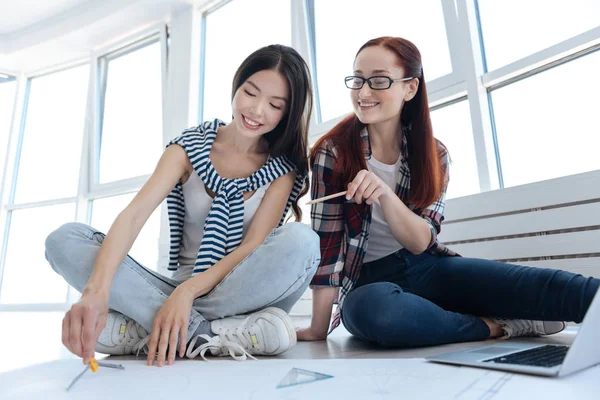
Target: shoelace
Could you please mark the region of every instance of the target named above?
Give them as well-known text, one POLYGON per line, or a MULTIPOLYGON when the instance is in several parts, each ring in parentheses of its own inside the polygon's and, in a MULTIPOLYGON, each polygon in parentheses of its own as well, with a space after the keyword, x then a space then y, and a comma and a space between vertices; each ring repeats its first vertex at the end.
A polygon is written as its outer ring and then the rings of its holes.
POLYGON ((137 325, 140 325, 134 320, 129 320, 126 325, 125 334, 123 341, 127 344, 132 346, 132 351, 135 351, 136 356, 138 356, 140 351, 142 350, 147 343, 150 337, 150 333, 143 338, 139 334, 137 325))
POLYGON ((211 337, 204 334, 195 336, 188 346, 186 354, 188 358, 194 358, 199 354, 206 361, 208 361, 204 355, 209 349, 220 350, 223 354, 228 353, 234 359, 238 361, 244 361, 249 357, 255 360, 257 359, 246 350, 253 348, 253 343, 249 332, 242 324, 234 329, 220 329, 215 336, 211 337), (203 339, 207 342, 194 349, 196 343, 199 339, 203 339))
POLYGON ((511 337, 528 336, 534 336, 536 333, 534 324, 532 321, 524 320, 510 320, 506 319, 496 318, 495 321, 501 325, 506 334, 500 339, 507 339, 511 337))

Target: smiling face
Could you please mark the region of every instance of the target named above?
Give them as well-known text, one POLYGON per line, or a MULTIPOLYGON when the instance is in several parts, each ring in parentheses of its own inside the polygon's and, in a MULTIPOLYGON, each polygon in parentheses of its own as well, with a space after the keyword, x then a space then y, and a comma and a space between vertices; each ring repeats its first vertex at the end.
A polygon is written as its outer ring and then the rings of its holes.
MULTIPOLYGON (((389 89, 381 90, 372 90, 366 81, 360 90, 351 90, 351 96, 354 112, 362 123, 367 124, 381 123, 393 119, 399 120, 403 104, 413 98, 418 88, 418 78, 403 82, 394 82, 389 89)), ((354 64, 354 75, 365 78, 380 76, 396 79, 406 78, 404 70, 399 64, 397 58, 394 53, 380 46, 372 46, 364 49, 357 55, 354 64)))
POLYGON ((286 79, 278 72, 274 70, 261 70, 252 75, 238 88, 232 101, 233 123, 235 123, 237 130, 243 135, 249 137, 257 137, 265 134, 275 129, 281 120, 286 114, 288 106, 289 89, 286 79))

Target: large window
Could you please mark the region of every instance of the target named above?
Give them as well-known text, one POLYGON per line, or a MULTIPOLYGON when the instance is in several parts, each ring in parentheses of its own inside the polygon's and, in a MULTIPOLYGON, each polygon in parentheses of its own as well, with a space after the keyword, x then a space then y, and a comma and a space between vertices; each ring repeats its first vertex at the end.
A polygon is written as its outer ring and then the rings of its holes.
POLYGON ((75 205, 73 202, 29 209, 16 210, 11 213, 10 232, 0 295, 0 303, 6 304, 45 303, 64 303, 67 299, 67 285, 63 278, 56 274, 51 268, 45 258, 45 238, 54 230, 66 222, 73 221, 75 217, 75 205))
POLYGON ((227 122, 231 121, 231 94, 233 78, 237 69, 244 59, 257 49, 266 45, 275 44, 291 45, 291 9, 290 0, 260 0, 244 1, 239 0, 230 2, 206 16, 205 59, 203 74, 203 90, 201 94, 203 108, 202 117, 205 121, 217 118, 227 122))
POLYGON ((600 159, 597 154, 597 150, 600 145, 600 129, 597 122, 598 104, 596 100, 600 87, 598 68, 600 64, 600 50, 587 56, 527 78, 492 92, 493 105, 504 186, 512 186, 584 172, 600 169, 600 159))
MULTIPOLYGON (((160 207, 158 207, 150 217, 144 226, 137 239, 134 243, 129 255, 144 266, 153 270, 157 270, 157 265, 159 245, 158 241, 160 225, 160 207)), ((106 234, 114 220, 123 209, 128 205, 135 195, 135 193, 129 193, 127 194, 93 200, 93 206, 91 222, 91 226, 106 234)))
MULTIPOLYGON (((70 221, 88 222, 99 230, 106 233, 116 217, 128 204, 153 170, 162 152, 163 132, 162 107, 165 84, 163 77, 166 53, 166 30, 158 29, 142 37, 134 38, 123 44, 111 44, 107 49, 76 66, 27 77, 24 81, 24 103, 18 105, 18 112, 13 112, 17 84, 14 79, 0 73, 0 165, 3 169, 8 158, 15 161, 4 175, 0 216, 0 303, 5 309, 22 308, 39 311, 41 304, 51 304, 59 309, 72 300, 72 291, 65 280, 53 271, 45 257, 45 239, 53 231, 70 221), (10 154, 6 151, 10 130, 18 133, 11 139, 10 154)), ((130 252, 135 259, 147 267, 156 271, 159 251, 160 207, 149 218, 130 252)))
POLYGON ((12 116, 13 114, 16 86, 16 82, 13 78, 0 74, 0 182, 3 175, 3 169, 5 166, 6 154, 11 127, 12 116))
POLYGON ((20 137, 20 152, 17 156, 17 176, 14 199, 9 199, 7 221, 6 253, 3 261, 0 303, 7 304, 48 303, 64 303, 67 299, 67 284, 50 267, 44 256, 45 240, 48 234, 64 223, 75 220, 76 204, 80 171, 80 166, 89 74, 89 67, 85 65, 30 79, 24 109, 25 118, 20 137))
POLYGON ((353 73, 353 62, 357 51, 368 40, 382 36, 396 36, 403 37, 413 42, 422 52, 424 75, 428 81, 450 73, 452 69, 441 1, 373 0, 366 2, 362 0, 314 0, 316 70, 320 105, 321 120, 326 121, 352 111, 348 91, 344 85, 343 78, 353 73))
POLYGON ((89 75, 89 67, 87 65, 31 79, 26 114, 18 172, 18 178, 14 203, 25 203, 76 196, 79 176, 89 75))
POLYGON ((465 100, 436 110, 431 112, 431 116, 434 136, 445 144, 448 150, 452 161, 450 165, 450 181, 447 192, 447 198, 453 198, 463 196, 480 192, 475 152, 469 107, 469 103, 465 100))
POLYGON ((545 0, 478 0, 485 51, 488 70, 493 70, 589 30, 600 25, 600 2, 593 0, 549 1, 545 0))
POLYGON ((162 92, 161 47, 157 39, 140 47, 117 52, 106 56, 106 76, 101 135, 99 174, 99 183, 105 183, 150 174, 153 170, 162 152, 162 92))

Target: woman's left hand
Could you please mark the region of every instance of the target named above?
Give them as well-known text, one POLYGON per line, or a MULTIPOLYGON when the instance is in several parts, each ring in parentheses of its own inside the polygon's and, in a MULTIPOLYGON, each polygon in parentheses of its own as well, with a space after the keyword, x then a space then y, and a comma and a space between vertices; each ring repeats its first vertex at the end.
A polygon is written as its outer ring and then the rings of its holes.
POLYGON ((148 343, 149 352, 147 360, 147 365, 152 366, 156 355, 157 359, 157 366, 162 367, 167 359, 168 365, 172 365, 175 359, 177 348, 177 343, 179 338, 179 354, 182 358, 186 350, 187 336, 190 314, 194 298, 184 285, 180 285, 167 299, 156 316, 154 322, 149 342, 148 343), (166 357, 167 353, 168 348, 168 357, 166 357))
POLYGON ((363 201, 369 205, 373 204, 379 197, 391 193, 391 188, 376 175, 368 170, 360 170, 353 181, 348 184, 346 196, 348 200, 353 199, 356 203, 361 204, 363 201))

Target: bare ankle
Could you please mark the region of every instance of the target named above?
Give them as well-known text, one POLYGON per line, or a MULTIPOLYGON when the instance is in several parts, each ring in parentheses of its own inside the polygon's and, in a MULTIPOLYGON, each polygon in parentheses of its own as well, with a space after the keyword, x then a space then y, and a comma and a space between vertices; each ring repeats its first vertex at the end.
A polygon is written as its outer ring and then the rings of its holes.
POLYGON ((485 318, 481 318, 483 321, 488 327, 490 331, 490 338, 497 338, 503 336, 505 334, 500 324, 497 323, 488 318, 483 317, 485 318))

